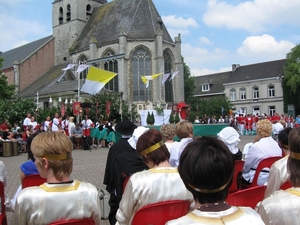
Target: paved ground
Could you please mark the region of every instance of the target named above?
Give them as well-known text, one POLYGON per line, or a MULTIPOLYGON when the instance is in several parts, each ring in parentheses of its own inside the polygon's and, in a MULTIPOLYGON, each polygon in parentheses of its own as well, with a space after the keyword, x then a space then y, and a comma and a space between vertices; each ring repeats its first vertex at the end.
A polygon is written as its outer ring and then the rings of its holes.
MULTIPOLYGON (((73 171, 71 177, 80 180, 89 182, 93 184, 98 188, 104 188, 103 181, 104 173, 108 151, 108 148, 99 148, 95 149, 93 147, 91 151, 75 150, 73 152, 73 158, 74 162, 73 171)), ((27 160, 27 153, 23 153, 17 156, 7 157, 0 157, 0 160, 3 161, 6 166, 7 170, 8 183, 6 188, 7 194, 12 198, 20 184, 20 174, 19 165, 20 165, 27 160)), ((243 150, 244 145, 249 142, 253 141, 254 136, 242 136, 239 145, 239 149, 243 150)), ((10 221, 12 213, 7 213, 8 219, 8 225, 11 225, 10 221)), ((100 224, 105 225, 109 225, 108 220, 105 220, 100 224)))

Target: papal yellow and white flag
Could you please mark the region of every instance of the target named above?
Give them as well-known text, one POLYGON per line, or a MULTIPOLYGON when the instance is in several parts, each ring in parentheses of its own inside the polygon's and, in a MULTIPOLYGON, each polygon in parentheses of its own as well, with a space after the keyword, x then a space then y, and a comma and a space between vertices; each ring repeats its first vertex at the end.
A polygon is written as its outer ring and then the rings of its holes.
POLYGON ((148 76, 141 76, 141 78, 144 84, 146 84, 146 88, 148 88, 149 84, 149 80, 153 80, 160 76, 162 73, 157 73, 159 74, 155 74, 148 76))
POLYGON ((105 85, 107 83, 118 74, 108 71, 91 66, 90 66, 86 80, 81 89, 81 91, 94 95, 100 92, 100 91, 105 85))

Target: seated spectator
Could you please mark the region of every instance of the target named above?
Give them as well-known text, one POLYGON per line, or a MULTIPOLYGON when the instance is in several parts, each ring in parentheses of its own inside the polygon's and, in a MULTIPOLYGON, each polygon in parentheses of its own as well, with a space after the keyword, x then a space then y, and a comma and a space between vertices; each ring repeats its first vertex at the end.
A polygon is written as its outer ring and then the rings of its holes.
POLYGON ((70 138, 73 144, 74 150, 76 147, 75 137, 76 138, 83 138, 83 130, 80 126, 79 123, 76 123, 75 127, 73 127, 71 131, 71 135, 70 138))
POLYGON ((278 136, 279 132, 283 130, 284 128, 284 127, 281 123, 277 122, 277 123, 272 125, 273 129, 272 132, 272 136, 274 140, 278 142, 278 136))
POLYGON ((192 141, 193 139, 193 127, 191 123, 187 121, 181 121, 176 124, 175 132, 177 136, 180 140, 180 142, 177 142, 173 144, 170 148, 170 158, 169 163, 170 161, 171 166, 176 167, 179 165, 179 160, 181 153, 186 145, 188 143, 192 141))
POLYGON ((242 153, 238 147, 237 146, 240 140, 239 138, 240 136, 238 132, 232 127, 225 127, 217 134, 218 138, 219 139, 223 141, 227 146, 233 155, 234 159, 237 160, 241 160, 242 158, 242 153))
POLYGON ((261 216, 262 220, 267 224, 278 225, 298 225, 300 217, 300 203, 299 199, 300 193, 300 149, 299 145, 300 141, 300 128, 295 128, 290 131, 288 140, 290 152, 287 162, 287 169, 289 173, 289 180, 292 185, 292 188, 285 190, 280 190, 275 192, 268 197, 263 200, 258 208, 258 212, 261 216))
POLYGON ((18 132, 14 134, 14 140, 15 138, 18 142, 19 152, 26 152, 26 145, 27 145, 26 141, 23 140, 23 134, 21 128, 20 128, 16 131, 18 132))
POLYGON ((22 190, 17 199, 12 220, 12 224, 24 225, 27 224, 49 224, 56 221, 87 218, 92 218, 96 225, 100 225, 101 216, 100 201, 98 192, 95 186, 89 183, 69 178, 73 168, 72 147, 72 143, 66 135, 58 132, 45 132, 37 135, 33 140, 31 144, 31 149, 35 159, 35 163, 41 177, 47 178, 47 182, 39 186, 29 187, 22 190))
POLYGON ((223 142, 214 137, 201 137, 188 144, 187 145, 181 155, 178 169, 180 176, 186 187, 193 195, 195 203, 195 210, 180 218, 167 222, 166 225, 199 224, 253 224, 260 225, 264 224, 259 216, 254 210, 249 207, 238 207, 229 205, 226 201, 228 190, 231 184, 234 170, 234 161, 231 153, 223 142))
POLYGON ((139 137, 136 146, 136 151, 150 169, 135 173, 131 176, 127 184, 120 203, 116 216, 118 222, 115 224, 131 224, 134 215, 138 210, 147 205, 159 202, 174 200, 188 200, 192 202, 192 196, 190 192, 186 190, 182 181, 180 178, 176 168, 171 167, 168 161, 170 154, 163 142, 163 138, 160 132, 155 129, 150 129, 139 137))
POLYGON ((285 183, 288 179, 289 175, 287 169, 287 163, 288 157, 290 154, 288 143, 289 134, 291 131, 293 129, 288 127, 278 133, 278 144, 284 153, 285 157, 277 161, 271 166, 270 170, 269 175, 266 192, 265 193, 265 198, 267 197, 274 192, 280 189, 281 185, 285 183))
POLYGON ((160 130, 163 136, 163 141, 164 139, 165 144, 169 151, 170 153, 170 150, 171 146, 175 143, 174 140, 174 139, 176 135, 175 130, 175 126, 172 124, 165 124, 161 126, 160 130))
MULTIPOLYGON (((255 172, 259 162, 265 158, 276 156, 282 156, 282 151, 278 145, 278 144, 272 137, 272 124, 268 119, 264 119, 258 121, 256 125, 257 135, 255 138, 256 142, 251 145, 245 158, 245 162, 242 175, 242 183, 248 184, 252 183, 255 172)), ((267 182, 269 174, 269 170, 267 167, 264 171, 259 174, 258 183, 260 186, 267 182)))
POLYGON ((200 123, 199 117, 197 115, 194 121, 194 123, 198 123, 196 124, 200 123))
POLYGON ((34 133, 34 134, 30 136, 27 140, 28 157, 28 161, 27 161, 22 164, 21 163, 20 170, 21 170, 20 175, 21 184, 17 190, 12 200, 11 201, 11 207, 13 210, 16 202, 16 200, 17 198, 22 189, 22 185, 23 179, 27 176, 35 174, 39 174, 35 164, 35 159, 31 150, 31 145, 32 141, 36 136, 39 133, 34 133))

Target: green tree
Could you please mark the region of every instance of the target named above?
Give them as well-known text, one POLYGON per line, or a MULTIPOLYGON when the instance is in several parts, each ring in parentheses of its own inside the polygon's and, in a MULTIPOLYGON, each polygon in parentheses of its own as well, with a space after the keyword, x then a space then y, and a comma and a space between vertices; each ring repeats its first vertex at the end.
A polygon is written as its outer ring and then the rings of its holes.
POLYGON ((186 64, 184 61, 184 59, 182 56, 184 75, 184 86, 185 102, 189 104, 189 102, 190 104, 194 95, 194 91, 196 86, 195 87, 195 82, 194 77, 191 77, 190 70, 190 69, 186 64))
MULTIPOLYGON (((15 86, 16 85, 8 85, 7 77, 0 70, 0 99, 10 99, 14 96, 15 86)), ((1 69, 3 64, 2 63, 4 59, 2 58, 0 58, 0 69, 1 69)))
POLYGON ((282 81, 283 91, 284 107, 284 111, 287 112, 287 106, 288 104, 292 104, 294 105, 296 110, 297 115, 300 111, 300 103, 299 105, 300 99, 300 44, 297 44, 287 55, 286 60, 286 64, 284 68, 284 75, 282 81))

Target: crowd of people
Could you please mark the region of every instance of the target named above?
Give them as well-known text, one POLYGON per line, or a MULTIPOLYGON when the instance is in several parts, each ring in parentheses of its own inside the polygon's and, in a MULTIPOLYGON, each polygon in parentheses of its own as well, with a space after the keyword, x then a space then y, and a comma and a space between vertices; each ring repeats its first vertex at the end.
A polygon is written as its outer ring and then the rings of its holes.
MULTIPOLYGON (((247 144, 242 151, 238 146, 241 133, 237 126, 228 126, 219 131, 216 137, 203 136, 194 138, 192 122, 182 121, 176 124, 165 124, 158 130, 136 125, 128 120, 117 123, 113 130, 121 136, 120 140, 111 145, 107 157, 103 183, 110 194, 109 204, 110 208, 109 219, 110 224, 124 225, 131 224, 136 213, 145 206, 156 203, 174 200, 187 201, 190 205, 187 214, 167 222, 166 225, 196 224, 297 224, 300 210, 299 198, 300 194, 300 128, 293 121, 293 127, 279 116, 274 119, 260 117, 248 119, 240 115, 235 121, 255 121, 255 135, 252 142, 247 144), (255 210, 249 207, 232 206, 226 202, 233 177, 235 160, 244 160, 245 164, 240 178, 241 184, 251 184, 258 164, 264 159, 273 156, 282 158, 275 162, 270 169, 264 169, 260 174, 257 185, 267 185, 265 197, 257 206, 255 210), (291 188, 284 190, 279 189, 286 182, 290 182, 291 188), (174 141, 175 136, 179 137, 179 141, 174 141)), ((72 171, 73 160, 72 155, 76 137, 81 135, 87 137, 91 136, 93 145, 104 145, 103 136, 99 136, 101 125, 102 130, 106 129, 106 135, 112 124, 103 125, 98 121, 92 122, 86 115, 81 124, 74 124, 72 116, 62 120, 56 113, 54 120, 47 118, 45 122, 47 129, 34 126, 32 118, 29 114, 23 122, 27 124, 28 138, 26 142, 29 160, 20 166, 21 173, 20 180, 31 174, 38 173, 47 181, 40 186, 23 189, 20 187, 12 200, 7 195, 6 204, 13 212, 13 224, 48 224, 54 221, 85 218, 92 218, 96 224, 100 224, 101 215, 100 202, 96 187, 89 183, 69 178, 72 171), (37 194, 37 198, 32 198, 33 193, 37 194), (54 210, 53 205, 57 205, 54 210)), ((5 185, 6 177, 5 164, 1 165, 0 179, 5 185)), ((16 123, 14 130, 22 129, 16 123)), ((244 128, 253 130, 253 126, 244 128)))

